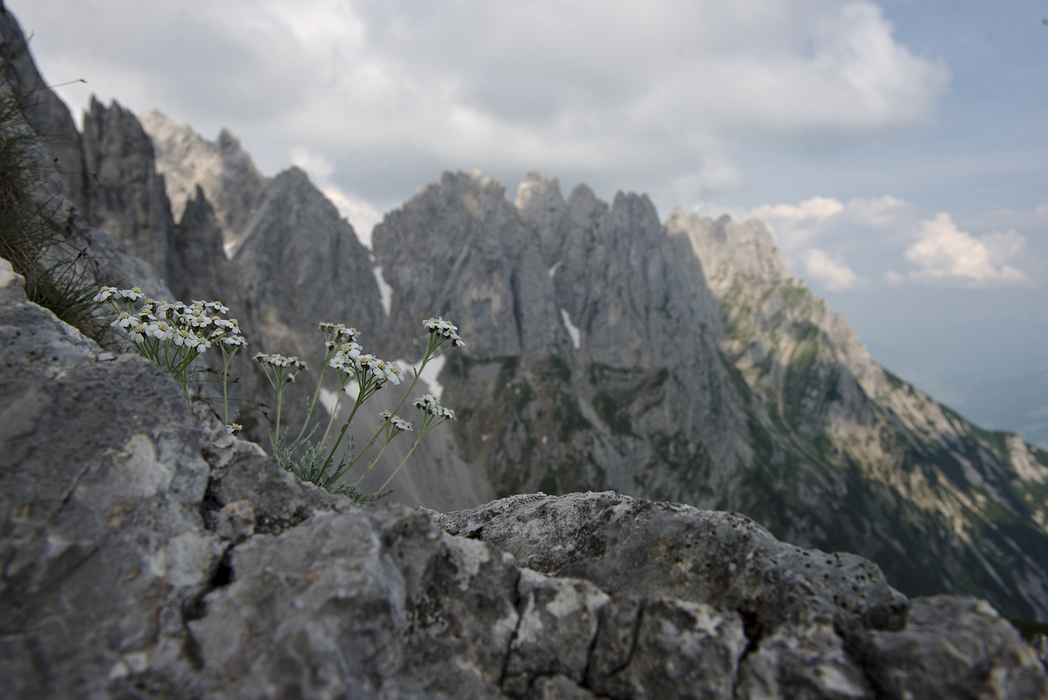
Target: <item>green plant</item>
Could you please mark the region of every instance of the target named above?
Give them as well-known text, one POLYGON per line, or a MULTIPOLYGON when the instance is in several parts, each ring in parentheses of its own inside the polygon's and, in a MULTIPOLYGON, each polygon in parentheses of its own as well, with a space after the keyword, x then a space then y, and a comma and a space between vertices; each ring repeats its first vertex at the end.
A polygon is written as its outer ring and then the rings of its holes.
MULTIPOLYGON (((97 305, 93 298, 95 283, 91 277, 86 245, 76 240, 72 217, 62 215, 62 200, 47 184, 54 171, 45 154, 47 141, 26 116, 33 97, 32 93, 3 92, 0 96, 0 256, 8 260, 14 270, 24 278, 27 298, 51 310, 61 319, 93 337, 98 337, 102 329, 92 318, 97 305)), ((7 70, 9 59, 0 61, 0 72, 7 70)))
MULTIPOLYGON (((382 411, 380 425, 366 445, 354 455, 353 440, 349 428, 360 407, 377 392, 389 384, 399 385, 404 377, 396 362, 382 360, 361 350, 356 329, 330 323, 319 323, 326 349, 321 373, 298 435, 291 442, 281 429, 283 392, 307 366, 298 357, 258 353, 253 358, 258 361, 277 396, 274 426, 270 433, 271 448, 279 465, 302 479, 365 504, 391 493, 386 487, 414 452, 423 436, 442 423, 456 418, 454 413, 429 393, 413 401, 419 415, 419 431, 410 449, 396 469, 376 492, 368 494, 358 488, 399 433, 414 432, 414 425, 396 415, 427 364, 453 347, 465 346, 454 325, 440 318, 423 321, 429 333, 426 351, 407 391, 392 412, 382 411), (306 435, 328 369, 334 369, 339 379, 338 398, 331 410, 325 431, 318 443, 311 442, 316 426, 306 435), (355 402, 334 443, 328 446, 328 439, 344 395, 355 381, 355 402), (381 441, 380 451, 353 484, 343 483, 342 478, 375 442, 381 441), (336 462, 336 455, 345 440, 347 446, 336 462)), ((236 352, 247 344, 236 320, 224 318, 229 309, 218 301, 161 302, 147 298, 138 287, 122 290, 105 285, 93 298, 94 303, 109 303, 116 315, 109 328, 123 337, 139 353, 167 370, 180 385, 188 401, 193 399, 189 386, 195 363, 207 350, 217 345, 222 354, 222 395, 223 415, 229 431, 235 435, 241 427, 230 420, 228 391, 229 367, 236 352)))
POLYGON ((396 469, 376 492, 367 495, 359 490, 359 485, 371 472, 392 440, 401 433, 415 431, 412 424, 396 415, 413 388, 425 366, 452 347, 463 347, 464 343, 457 333, 457 327, 441 318, 423 321, 429 333, 426 351, 410 385, 392 412, 381 411, 381 424, 364 447, 354 455, 350 427, 360 407, 377 392, 390 384, 399 385, 404 377, 396 362, 386 361, 362 350, 356 329, 329 323, 320 323, 320 330, 324 333, 326 352, 320 377, 301 430, 295 440, 288 444, 280 431, 282 393, 305 366, 295 357, 259 353, 254 357, 262 366, 277 395, 275 430, 270 433, 271 444, 280 464, 303 479, 361 502, 375 501, 391 492, 385 489, 417 447, 423 436, 442 423, 455 418, 454 411, 443 406, 429 393, 412 402, 419 413, 419 430, 411 447, 396 469), (328 368, 334 369, 338 374, 340 386, 336 403, 332 408, 326 429, 318 444, 313 444, 304 434, 328 368), (332 445, 328 448, 328 438, 343 397, 354 381, 356 392, 354 405, 332 445), (341 483, 341 479, 376 441, 381 441, 380 451, 352 484, 341 483), (348 434, 350 443, 336 462, 336 454, 348 434))
POLYGON ((214 344, 220 348, 223 356, 223 406, 225 421, 232 432, 237 432, 236 425, 229 422, 228 381, 228 367, 235 353, 247 344, 240 332, 237 320, 223 318, 229 309, 219 301, 196 301, 189 305, 179 301, 168 303, 147 298, 138 287, 121 290, 105 285, 92 300, 109 303, 117 315, 109 328, 121 330, 124 337, 140 354, 166 369, 181 386, 187 400, 191 400, 189 385, 193 363, 214 344))

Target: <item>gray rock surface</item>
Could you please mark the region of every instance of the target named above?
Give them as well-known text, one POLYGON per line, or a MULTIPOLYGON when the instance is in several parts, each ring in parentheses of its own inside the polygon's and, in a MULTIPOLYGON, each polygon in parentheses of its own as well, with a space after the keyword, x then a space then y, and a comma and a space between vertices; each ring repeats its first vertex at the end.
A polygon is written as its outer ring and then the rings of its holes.
POLYGON ((877 567, 854 556, 803 550, 780 542, 745 517, 606 494, 516 497, 464 512, 432 515, 391 503, 363 508, 305 484, 281 470, 256 446, 230 436, 199 406, 193 411, 171 379, 144 358, 108 354, 23 296, 20 278, 0 260, 0 694, 5 697, 394 698, 787 698, 878 697, 974 697, 1042 698, 1048 694, 1047 672, 1035 653, 987 604, 948 598, 910 602, 888 586, 877 567))
MULTIPOLYGON (((747 512, 781 538, 804 546, 853 551, 876 561, 897 587, 914 596, 947 591, 984 596, 1009 615, 1048 620, 1048 454, 1008 434, 982 431, 874 363, 845 321, 786 272, 784 260, 761 222, 715 221, 673 213, 664 228, 645 196, 622 193, 608 206, 581 185, 565 201, 557 183, 529 173, 511 203, 500 185, 478 175, 447 175, 390 216, 376 231, 376 254, 394 288, 392 321, 383 318, 368 264, 334 209, 294 170, 265 183, 229 133, 212 146, 178 126, 164 142, 167 154, 182 150, 193 163, 177 169, 184 194, 199 180, 205 196, 214 182, 218 214, 198 194, 173 230, 173 247, 165 243, 161 180, 149 166, 149 150, 132 114, 97 106, 89 117, 82 150, 101 178, 63 180, 85 212, 109 216, 127 246, 146 242, 168 280, 178 265, 186 268, 173 293, 191 298, 218 294, 233 307, 252 343, 251 350, 301 354, 318 373, 320 320, 342 321, 365 329, 365 347, 387 357, 418 357, 421 318, 443 314, 460 324, 469 346, 449 358, 442 377, 445 403, 459 409, 460 421, 415 456, 434 467, 402 471, 395 496, 447 510, 518 492, 608 489, 637 496, 747 512), (232 274, 215 253, 218 230, 244 221, 232 274)), ((249 402, 273 401, 255 367, 245 361, 233 369, 249 402)), ((287 415, 303 415, 309 379, 286 395, 287 415)), ((827 638, 817 624, 797 630, 817 657, 827 638)), ((8 79, 29 85, 35 70, 25 55, 8 79)), ((240 506, 227 513, 223 532, 242 535, 240 506)), ((58 115, 61 143, 76 144, 67 119, 58 115)), ((257 413, 249 433, 262 440, 268 426, 257 413)), ((559 672, 539 685, 552 688, 571 675, 559 672)), ((12 19, 4 29, 7 44, 20 35, 12 19)), ((375 475, 399 462, 390 451, 375 475)))
POLYGON ((407 204, 386 216, 373 233, 374 252, 384 277, 394 290, 391 313, 395 339, 420 357, 424 347, 417 346, 419 320, 442 315, 457 324, 463 337, 469 339, 469 352, 473 357, 488 359, 521 354, 546 355, 571 346, 568 335, 560 323, 549 323, 558 316, 552 285, 541 257, 537 238, 524 224, 501 184, 478 175, 444 173, 440 183, 423 187, 407 204))
POLYGON ((153 144, 134 115, 114 101, 107 108, 93 98, 84 118, 83 149, 84 154, 86 211, 84 215, 89 225, 104 230, 130 253, 147 261, 171 287, 178 287, 184 275, 176 247, 174 222, 162 177, 156 174, 153 144))
POLYGON ((152 138, 157 153, 156 166, 158 172, 164 176, 166 190, 175 220, 180 220, 189 200, 196 198, 196 188, 200 187, 213 207, 226 244, 234 248, 240 239, 260 193, 268 181, 258 170, 249 155, 242 149, 236 136, 226 129, 221 130, 216 141, 209 141, 196 134, 189 125, 175 123, 157 109, 138 115, 143 128, 152 138))

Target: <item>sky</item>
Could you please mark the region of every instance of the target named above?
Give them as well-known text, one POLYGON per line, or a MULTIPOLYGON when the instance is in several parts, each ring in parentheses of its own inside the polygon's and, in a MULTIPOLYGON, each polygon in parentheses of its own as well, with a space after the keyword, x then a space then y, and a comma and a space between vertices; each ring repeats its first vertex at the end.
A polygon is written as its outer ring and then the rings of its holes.
POLYGON ((479 170, 502 181, 511 197, 527 171, 558 178, 564 195, 583 182, 608 202, 618 190, 647 193, 664 219, 675 206, 705 215, 765 219, 787 257, 790 271, 847 318, 875 360, 986 428, 1013 430, 1048 448, 1048 0, 732 0, 528 0, 285 0, 6 0, 30 39, 37 66, 78 118, 91 94, 141 113, 155 107, 209 139, 229 127, 267 176, 298 164, 335 203, 367 242, 375 222, 445 170, 479 170))

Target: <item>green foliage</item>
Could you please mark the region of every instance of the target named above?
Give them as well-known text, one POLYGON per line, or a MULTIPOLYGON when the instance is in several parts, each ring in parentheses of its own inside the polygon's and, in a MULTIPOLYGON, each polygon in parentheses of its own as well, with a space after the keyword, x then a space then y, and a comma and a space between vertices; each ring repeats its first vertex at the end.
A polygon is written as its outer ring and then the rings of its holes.
MULTIPOLYGON (((44 186, 50 171, 45 156, 46 138, 37 131, 26 115, 35 96, 7 93, 0 96, 0 256, 8 260, 15 272, 25 278, 25 290, 28 299, 52 311, 59 318, 92 337, 98 338, 102 329, 91 317, 98 304, 93 300, 95 282, 89 275, 89 260, 85 246, 76 245, 72 220, 62 216, 60 198, 50 194, 44 186)), ((9 59, 0 61, 0 74, 8 69, 9 59)))
POLYGON ((560 425, 559 437, 561 442, 567 442, 573 433, 592 428, 592 423, 584 417, 577 400, 574 395, 566 391, 561 391, 558 396, 558 400, 553 419, 560 425))
POLYGON ((632 428, 628 407, 624 405, 610 392, 597 393, 593 401, 593 405, 602 419, 615 435, 637 437, 632 428))

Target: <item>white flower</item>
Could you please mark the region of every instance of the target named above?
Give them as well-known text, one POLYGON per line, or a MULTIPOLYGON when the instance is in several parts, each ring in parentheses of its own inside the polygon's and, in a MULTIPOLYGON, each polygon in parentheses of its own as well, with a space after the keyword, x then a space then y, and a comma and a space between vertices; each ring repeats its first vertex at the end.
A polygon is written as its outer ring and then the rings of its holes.
POLYGON ((421 410, 428 410, 430 407, 438 404, 437 399, 431 394, 425 394, 414 401, 414 405, 421 410))
POLYGON ((393 416, 391 419, 391 424, 394 429, 404 432, 413 432, 413 427, 411 423, 397 416, 393 416))
POLYGON ((229 320, 220 318, 212 318, 212 324, 218 328, 234 333, 239 333, 238 321, 234 319, 229 320))
POLYGON ((227 431, 232 435, 237 436, 241 431, 243 427, 239 424, 234 422, 225 426, 227 431))
POLYGON ((118 327, 125 331, 129 331, 137 322, 127 311, 122 311, 118 316, 110 325, 112 327, 118 327))
POLYGON ((164 341, 170 340, 174 335, 174 329, 165 321, 161 320, 150 324, 147 328, 148 333, 158 339, 164 341))
POLYGON ((93 297, 93 301, 98 302, 106 301, 115 294, 119 293, 116 287, 102 286, 100 292, 93 297))
POLYGON ((247 345, 246 339, 241 335, 228 335, 221 338, 221 342, 229 346, 243 347, 247 345))
POLYGON ((414 401, 414 405, 423 413, 427 413, 435 417, 440 418, 457 420, 454 411, 441 405, 438 399, 431 394, 426 394, 414 401))
POLYGON ((117 293, 126 300, 133 302, 143 298, 144 295, 139 287, 136 286, 129 290, 119 290, 117 293))

